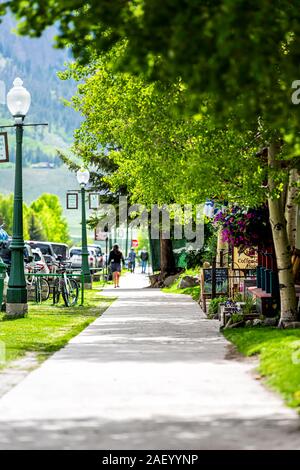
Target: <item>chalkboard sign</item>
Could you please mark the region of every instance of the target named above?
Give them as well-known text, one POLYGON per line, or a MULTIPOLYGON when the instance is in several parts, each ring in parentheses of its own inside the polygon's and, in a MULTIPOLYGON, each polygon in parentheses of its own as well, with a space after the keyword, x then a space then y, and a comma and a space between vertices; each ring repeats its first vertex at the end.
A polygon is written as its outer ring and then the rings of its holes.
MULTIPOLYGON (((217 268, 215 269, 216 273, 216 294, 227 294, 228 290, 228 269, 226 268, 217 268)), ((203 269, 203 280, 202 284, 203 288, 203 294, 212 294, 212 268, 207 268, 203 269)))

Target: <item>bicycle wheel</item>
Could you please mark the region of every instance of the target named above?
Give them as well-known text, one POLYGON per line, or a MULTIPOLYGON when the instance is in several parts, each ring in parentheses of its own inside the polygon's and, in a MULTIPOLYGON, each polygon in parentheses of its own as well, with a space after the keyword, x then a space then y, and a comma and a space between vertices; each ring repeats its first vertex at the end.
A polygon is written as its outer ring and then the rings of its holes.
POLYGON ((31 278, 30 283, 26 277, 26 285, 27 291, 28 301, 35 301, 36 297, 36 293, 34 280, 32 279, 31 278))
POLYGON ((66 307, 70 307, 75 305, 78 299, 79 291, 78 285, 75 279, 71 279, 67 278, 63 286, 62 290, 62 294, 66 307))
POLYGON ((58 278, 56 278, 53 283, 53 303, 56 304, 59 302, 60 296, 60 279, 58 278))
POLYGON ((37 303, 41 303, 42 301, 42 295, 41 280, 40 278, 36 278, 34 279, 35 293, 35 300, 37 303))
POLYGON ((41 278, 40 281, 41 297, 41 301, 46 301, 49 299, 50 293, 50 287, 49 282, 47 279, 43 278, 41 278))

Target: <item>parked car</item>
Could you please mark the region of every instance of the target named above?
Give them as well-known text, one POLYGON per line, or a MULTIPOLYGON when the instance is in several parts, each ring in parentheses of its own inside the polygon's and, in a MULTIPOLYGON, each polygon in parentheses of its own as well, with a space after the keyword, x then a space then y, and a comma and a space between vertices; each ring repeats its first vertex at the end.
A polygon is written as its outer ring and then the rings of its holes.
POLYGON ((10 248, 11 241, 11 237, 10 239, 2 241, 1 240, 0 247, 0 256, 5 264, 9 266, 10 266, 11 262, 11 252, 9 246, 10 248))
POLYGON ((62 261, 66 261, 69 257, 69 248, 67 244, 61 243, 57 243, 51 242, 52 247, 54 252, 57 257, 60 256, 62 261))
MULTIPOLYGON (((72 247, 70 250, 70 256, 69 260, 72 268, 81 268, 82 262, 82 251, 80 247, 72 247)), ((96 268, 96 254, 94 250, 89 248, 88 247, 89 256, 88 254, 89 267, 92 268, 96 268)))
POLYGON ((102 251, 100 246, 96 245, 88 245, 88 249, 90 249, 94 251, 95 252, 96 260, 96 268, 102 268, 104 264, 104 259, 102 251))
POLYGON ((95 249, 90 247, 88 247, 89 257, 89 266, 94 269, 98 267, 97 262, 98 264, 97 257, 97 253, 95 249))
POLYGON ((39 248, 35 248, 37 249, 32 249, 32 251, 34 258, 34 267, 38 268, 39 272, 47 274, 49 274, 50 270, 44 257, 44 256, 39 248))
POLYGON ((56 255, 53 249, 51 242, 41 241, 28 241, 27 243, 33 248, 39 248, 41 251, 43 255, 48 255, 53 256, 54 259, 56 259, 56 255))
POLYGON ((50 271, 50 273, 55 273, 57 270, 57 257, 50 242, 38 241, 29 241, 28 244, 34 249, 38 248, 41 252, 42 253, 50 271))
MULTIPOLYGON (((3 294, 3 298, 5 304, 6 302, 7 294, 9 279, 9 277, 7 273, 5 275, 4 283, 3 294)), ((0 304, 0 311, 2 307, 0 304)))
MULTIPOLYGON (((8 240, 1 241, 0 246, 0 256, 5 264, 7 264, 8 268, 8 273, 10 272, 11 260, 11 251, 10 247, 12 240, 10 237, 8 240)), ((24 247, 24 263, 25 265, 32 262, 34 258, 33 255, 31 247, 28 243, 25 242, 24 247)))

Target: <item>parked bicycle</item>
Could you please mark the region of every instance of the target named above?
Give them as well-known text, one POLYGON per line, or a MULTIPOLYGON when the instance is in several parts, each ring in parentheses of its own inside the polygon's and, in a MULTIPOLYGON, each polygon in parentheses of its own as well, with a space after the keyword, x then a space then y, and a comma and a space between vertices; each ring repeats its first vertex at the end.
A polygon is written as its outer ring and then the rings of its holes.
POLYGON ((27 288, 29 293, 34 293, 36 302, 40 303, 49 299, 50 293, 50 286, 48 280, 44 277, 36 274, 40 273, 41 269, 42 268, 32 267, 28 269, 28 274, 26 277, 27 288))
POLYGON ((64 301, 66 307, 70 307, 74 306, 77 302, 79 294, 79 286, 76 280, 72 278, 68 277, 68 268, 70 267, 70 263, 61 261, 61 258, 58 262, 57 274, 58 273, 62 275, 56 278, 53 285, 53 293, 54 303, 58 303, 61 295, 64 301))

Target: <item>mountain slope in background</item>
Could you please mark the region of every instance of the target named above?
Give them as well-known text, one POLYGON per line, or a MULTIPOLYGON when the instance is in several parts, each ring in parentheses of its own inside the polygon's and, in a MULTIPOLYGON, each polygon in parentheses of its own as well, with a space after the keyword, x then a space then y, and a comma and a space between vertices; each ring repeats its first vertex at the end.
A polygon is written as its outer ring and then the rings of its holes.
MULTIPOLYGON (((52 169, 24 168, 23 173, 23 189, 24 201, 29 205, 43 193, 47 193, 56 194, 59 198, 64 210, 64 215, 68 222, 71 237, 76 243, 81 239, 81 227, 80 222, 81 218, 81 214, 80 210, 66 210, 66 196, 67 190, 74 190, 79 189, 75 174, 70 172, 64 165, 59 168, 52 169)), ((0 193, 5 194, 9 194, 13 192, 14 180, 14 168, 4 168, 0 164, 0 193)), ((93 238, 93 233, 89 231, 89 236, 93 238)))
MULTIPOLYGON (((54 27, 48 29, 40 38, 34 39, 16 36, 12 31, 14 27, 14 19, 10 16, 6 16, 0 25, 0 79, 1 83, 0 94, 0 124, 8 123, 11 119, 3 99, 17 75, 24 81, 24 86, 30 91, 32 100, 27 122, 47 122, 49 126, 48 130, 41 128, 31 129, 26 127, 24 147, 24 162, 25 166, 45 161, 52 162, 59 166, 59 160, 56 154, 56 149, 64 149, 71 143, 73 131, 80 124, 80 117, 71 108, 65 107, 60 98, 70 98, 75 90, 75 84, 70 81, 61 81, 57 76, 57 71, 62 70, 65 62, 70 61, 71 57, 67 50, 57 50, 52 47, 53 41, 52 39, 56 32, 54 27)), ((11 161, 14 161, 14 139, 10 139, 10 147, 11 161)))
MULTIPOLYGON (((12 120, 5 103, 6 92, 11 88, 14 79, 19 75, 24 82, 24 86, 31 92, 31 107, 25 122, 29 123, 48 122, 49 129, 42 127, 32 128, 24 127, 23 161, 24 165, 23 180, 24 200, 29 204, 45 192, 59 195, 64 211, 69 224, 71 236, 77 243, 80 239, 80 210, 66 210, 66 192, 70 189, 79 189, 75 174, 70 172, 60 161, 57 155, 57 149, 66 150, 72 141, 73 131, 80 123, 80 116, 71 109, 63 105, 60 98, 68 99, 75 93, 75 82, 58 80, 57 71, 64 69, 64 63, 72 59, 68 52, 52 48, 52 39, 56 32, 55 28, 49 28, 39 39, 33 39, 17 36, 11 32, 14 27, 14 22, 11 16, 6 16, 0 24, 0 125, 11 124, 12 120), (31 165, 41 162, 53 162, 57 168, 52 169, 42 168, 32 168, 31 165)), ((12 164, 0 164, 0 193, 7 194, 13 192, 14 180, 14 168, 12 164)), ((7 129, 9 137, 9 145, 10 161, 14 162, 15 150, 15 140, 14 129, 7 129)))

